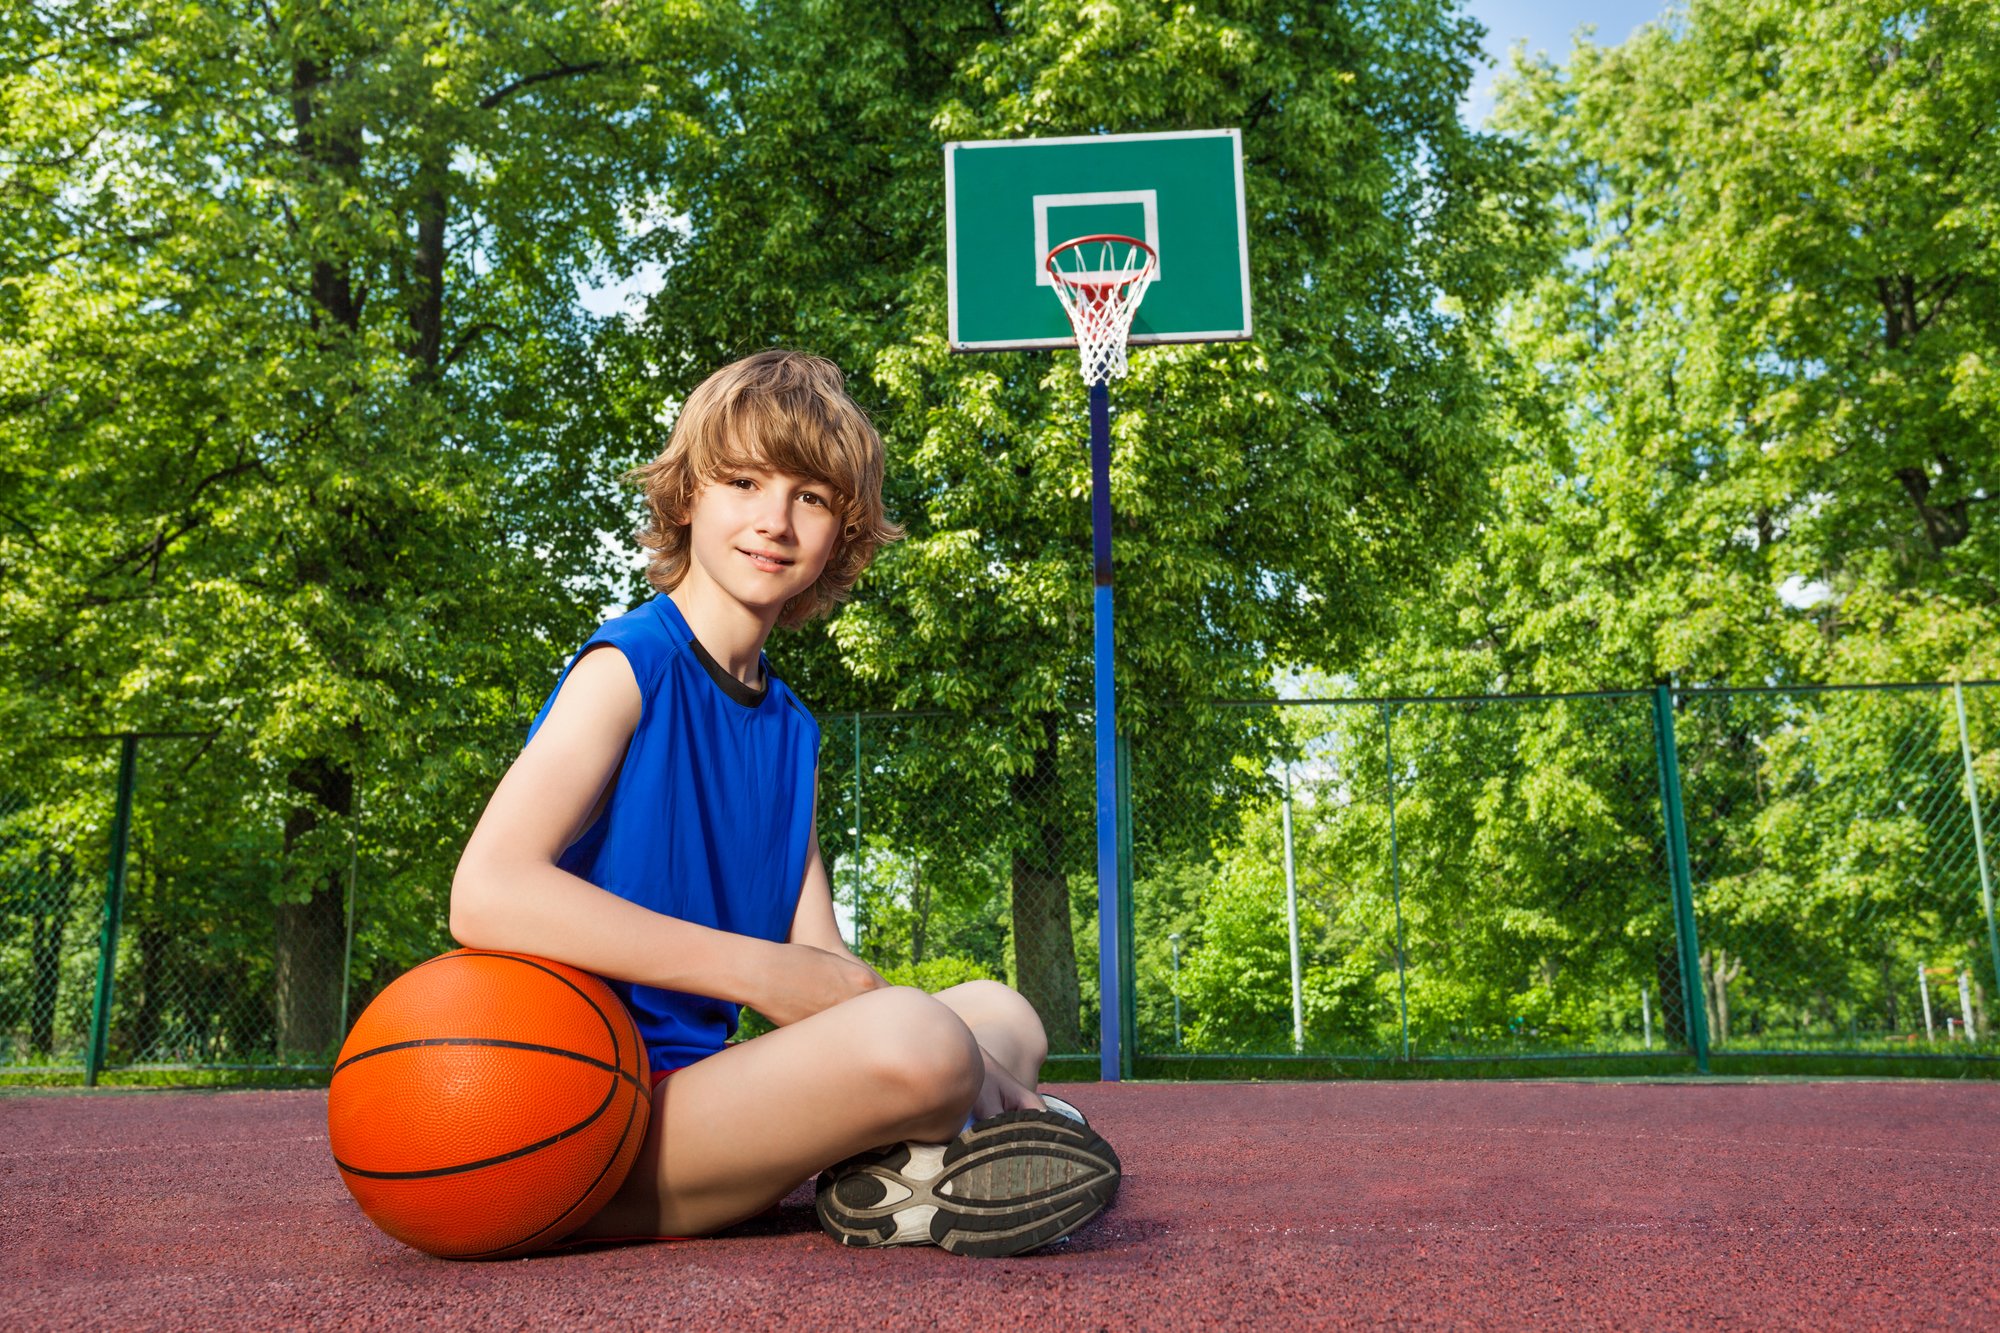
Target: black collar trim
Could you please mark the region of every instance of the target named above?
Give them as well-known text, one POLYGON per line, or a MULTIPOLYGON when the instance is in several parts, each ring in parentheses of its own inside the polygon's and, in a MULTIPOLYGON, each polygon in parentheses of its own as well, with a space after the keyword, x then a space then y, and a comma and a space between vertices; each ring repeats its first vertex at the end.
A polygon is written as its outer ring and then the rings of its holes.
POLYGON ((763 688, 754 688, 746 684, 725 669, 703 646, 698 639, 690 636, 687 642, 695 658, 726 696, 736 703, 748 708, 757 708, 769 695, 770 675, 762 653, 759 660, 760 676, 764 682, 763 688))

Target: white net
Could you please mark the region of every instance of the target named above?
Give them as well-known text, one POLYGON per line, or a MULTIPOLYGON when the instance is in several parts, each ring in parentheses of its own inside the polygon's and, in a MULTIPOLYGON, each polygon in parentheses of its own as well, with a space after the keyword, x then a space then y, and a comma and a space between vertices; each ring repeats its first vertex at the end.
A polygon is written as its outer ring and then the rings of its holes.
POLYGON ((1091 236, 1068 242, 1053 249, 1046 260, 1056 291, 1074 327, 1080 353, 1082 376, 1087 385, 1101 384, 1127 373, 1127 339, 1137 309, 1157 270, 1156 255, 1144 242, 1121 236, 1091 236))

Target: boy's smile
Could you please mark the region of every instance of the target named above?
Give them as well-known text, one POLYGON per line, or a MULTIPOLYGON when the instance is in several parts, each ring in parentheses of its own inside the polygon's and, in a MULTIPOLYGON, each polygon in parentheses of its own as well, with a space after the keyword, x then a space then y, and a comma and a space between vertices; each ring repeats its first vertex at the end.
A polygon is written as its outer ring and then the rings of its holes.
POLYGON ((796 562, 771 553, 744 550, 740 553, 749 556, 760 570, 774 572, 789 566, 796 562))

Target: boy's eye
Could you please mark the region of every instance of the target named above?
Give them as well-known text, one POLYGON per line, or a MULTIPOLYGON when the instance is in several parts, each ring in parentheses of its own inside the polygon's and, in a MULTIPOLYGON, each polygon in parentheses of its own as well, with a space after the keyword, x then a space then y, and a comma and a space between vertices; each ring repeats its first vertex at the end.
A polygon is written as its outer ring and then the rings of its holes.
MULTIPOLYGON (((822 493, 815 491, 805 491, 800 493, 800 498, 815 506, 822 507, 830 507, 830 500, 822 493)), ((727 479, 722 483, 729 487, 743 490, 754 489, 758 483, 754 479, 741 476, 727 479)))

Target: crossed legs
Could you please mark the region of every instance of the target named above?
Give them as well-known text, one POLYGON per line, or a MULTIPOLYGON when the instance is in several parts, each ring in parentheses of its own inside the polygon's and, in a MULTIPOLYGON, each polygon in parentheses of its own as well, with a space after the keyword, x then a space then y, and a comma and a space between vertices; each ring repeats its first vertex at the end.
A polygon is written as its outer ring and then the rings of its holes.
POLYGON ((1034 1093, 1047 1041, 1035 1012, 1017 993, 997 982, 980 980, 932 995, 902 986, 869 993, 729 1049, 674 1074, 654 1090, 649 1131, 633 1169, 612 1201, 576 1234, 580 1236, 704 1235, 756 1215, 820 1170, 868 1148, 905 1140, 944 1142, 959 1132, 969 1112, 996 1113, 995 1099, 1039 1107, 1034 1093))

